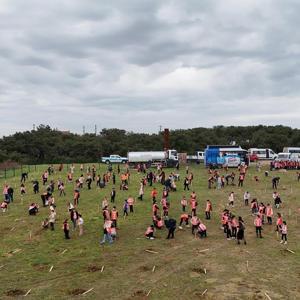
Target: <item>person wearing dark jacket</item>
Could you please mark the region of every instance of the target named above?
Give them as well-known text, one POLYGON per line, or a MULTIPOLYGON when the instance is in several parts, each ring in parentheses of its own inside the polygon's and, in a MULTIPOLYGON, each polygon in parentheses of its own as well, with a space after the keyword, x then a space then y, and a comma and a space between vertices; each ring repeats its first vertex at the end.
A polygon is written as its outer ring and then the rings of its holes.
POLYGON ((176 220, 171 218, 172 219, 166 219, 165 221, 165 225, 168 230, 168 234, 167 239, 174 238, 174 234, 176 227, 176 220))

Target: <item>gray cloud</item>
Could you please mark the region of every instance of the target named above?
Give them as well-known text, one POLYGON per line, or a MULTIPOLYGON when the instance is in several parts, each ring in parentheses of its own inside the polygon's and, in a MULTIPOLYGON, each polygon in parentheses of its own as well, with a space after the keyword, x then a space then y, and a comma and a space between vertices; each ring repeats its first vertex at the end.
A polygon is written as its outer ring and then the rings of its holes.
POLYGON ((157 131, 160 125, 172 128, 189 128, 199 126, 265 124, 284 124, 300 128, 299 116, 300 110, 299 93, 300 40, 298 11, 300 4, 292 0, 281 1, 261 0, 151 1, 141 0, 102 2, 94 0, 54 0, 41 2, 37 0, 2 0, 0 7, 0 106, 1 120, 0 135, 31 129, 32 124, 49 124, 54 127, 80 132, 83 124, 92 130, 94 123, 101 127, 121 127, 128 130, 150 132, 157 131))

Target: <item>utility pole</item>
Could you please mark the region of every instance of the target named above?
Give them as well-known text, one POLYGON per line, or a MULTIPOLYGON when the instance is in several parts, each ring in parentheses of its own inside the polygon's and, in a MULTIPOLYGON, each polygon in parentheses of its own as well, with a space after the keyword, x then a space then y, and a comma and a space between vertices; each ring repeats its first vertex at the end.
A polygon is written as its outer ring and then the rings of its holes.
POLYGON ((83 126, 83 136, 85 133, 85 126, 83 126))
POLYGON ((97 125, 95 123, 95 136, 97 136, 97 125))

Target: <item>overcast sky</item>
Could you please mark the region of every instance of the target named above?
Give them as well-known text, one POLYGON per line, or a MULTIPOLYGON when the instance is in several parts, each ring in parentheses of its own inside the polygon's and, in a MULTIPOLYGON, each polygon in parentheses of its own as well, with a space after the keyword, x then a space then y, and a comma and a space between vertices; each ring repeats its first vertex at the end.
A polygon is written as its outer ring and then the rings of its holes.
POLYGON ((294 0, 209 0, 173 1, 125 0, 121 1, 77 0, 0 0, 0 136, 31 129, 33 124, 48 124, 53 127, 82 133, 82 126, 86 125, 86 131, 94 131, 94 123, 99 129, 116 127, 139 132, 157 132, 160 125, 173 129, 220 125, 283 124, 300 128, 300 17, 300 1, 294 0))

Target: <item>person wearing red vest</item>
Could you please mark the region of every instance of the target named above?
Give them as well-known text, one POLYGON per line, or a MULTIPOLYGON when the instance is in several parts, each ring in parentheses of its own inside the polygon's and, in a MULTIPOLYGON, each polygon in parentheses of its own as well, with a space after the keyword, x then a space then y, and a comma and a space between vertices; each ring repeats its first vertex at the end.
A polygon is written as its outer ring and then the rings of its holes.
POLYGON ((191 219, 192 229, 192 234, 194 234, 195 229, 197 229, 200 222, 199 218, 195 215, 193 215, 191 219))
POLYGON ((268 202, 266 209, 266 211, 267 221, 269 225, 272 225, 272 222, 273 210, 270 204, 268 202))
POLYGON ((259 213, 262 220, 262 224, 266 223, 265 222, 265 217, 266 209, 265 205, 261 202, 258 207, 258 213, 259 213))
POLYGON ((232 214, 231 221, 231 230, 232 238, 235 239, 236 239, 237 230, 238 224, 238 222, 235 216, 233 215, 232 214))
POLYGON ((168 215, 169 210, 168 205, 164 205, 166 206, 163 206, 163 216, 165 217, 169 216, 168 215))
POLYGON ((167 206, 167 199, 166 198, 162 198, 161 201, 162 207, 167 206))
POLYGON ((65 236, 65 239, 70 239, 69 232, 69 228, 68 219, 65 219, 64 223, 63 224, 63 228, 65 236))
POLYGON ((191 199, 195 199, 196 201, 197 196, 195 192, 196 191, 193 191, 190 196, 191 199))
POLYGON ((129 197, 127 200, 127 204, 128 202, 130 212, 133 213, 134 212, 133 208, 134 202, 134 198, 130 196, 129 197))
POLYGON ((154 203, 156 200, 156 196, 157 198, 158 193, 156 189, 157 188, 153 188, 153 190, 151 192, 152 202, 154 203))
POLYGON ((164 224, 163 220, 159 217, 157 219, 156 225, 157 229, 163 229, 161 228, 165 225, 164 224))
POLYGON ((107 206, 106 205, 103 209, 102 216, 103 214, 104 222, 107 220, 110 220, 110 214, 107 206))
POLYGON ((182 211, 185 212, 186 211, 187 201, 185 196, 184 195, 181 201, 182 211))
POLYGON ((206 217, 207 220, 211 219, 211 217, 212 205, 210 200, 207 200, 206 205, 205 213, 206 217))
POLYGON ((112 221, 115 228, 117 228, 117 220, 119 215, 117 210, 115 206, 114 206, 110 213, 110 216, 112 221))
POLYGON ((154 239, 155 238, 154 235, 154 226, 152 225, 148 227, 145 233, 146 238, 150 239, 154 239))
POLYGON ((156 200, 152 206, 152 212, 154 216, 155 214, 155 217, 158 213, 159 208, 157 204, 156 205, 156 200))
POLYGON ((287 229, 288 231, 286 221, 283 221, 281 228, 281 235, 282 233, 281 242, 279 243, 283 244, 281 243, 287 244, 287 229))
POLYGON ((78 189, 75 189, 73 198, 74 202, 74 206, 77 207, 79 203, 80 193, 78 189))
POLYGON ((282 228, 283 221, 282 217, 280 213, 277 213, 276 227, 276 231, 279 232, 281 231, 281 226, 282 228))
POLYGON ((206 226, 202 223, 200 222, 199 226, 198 227, 198 233, 200 236, 200 238, 206 238, 207 236, 207 231, 206 226))
POLYGON ((193 198, 190 200, 191 211, 192 209, 192 215, 196 215, 196 208, 198 204, 196 200, 193 198))
POLYGON ((181 213, 179 227, 181 230, 182 228, 181 226, 184 221, 187 227, 189 224, 189 217, 190 217, 187 213, 183 213, 182 215, 181 213))
POLYGON ((256 235, 258 239, 258 237, 262 238, 261 229, 262 231, 262 220, 260 216, 261 215, 257 215, 254 221, 254 224, 256 228, 256 235))

